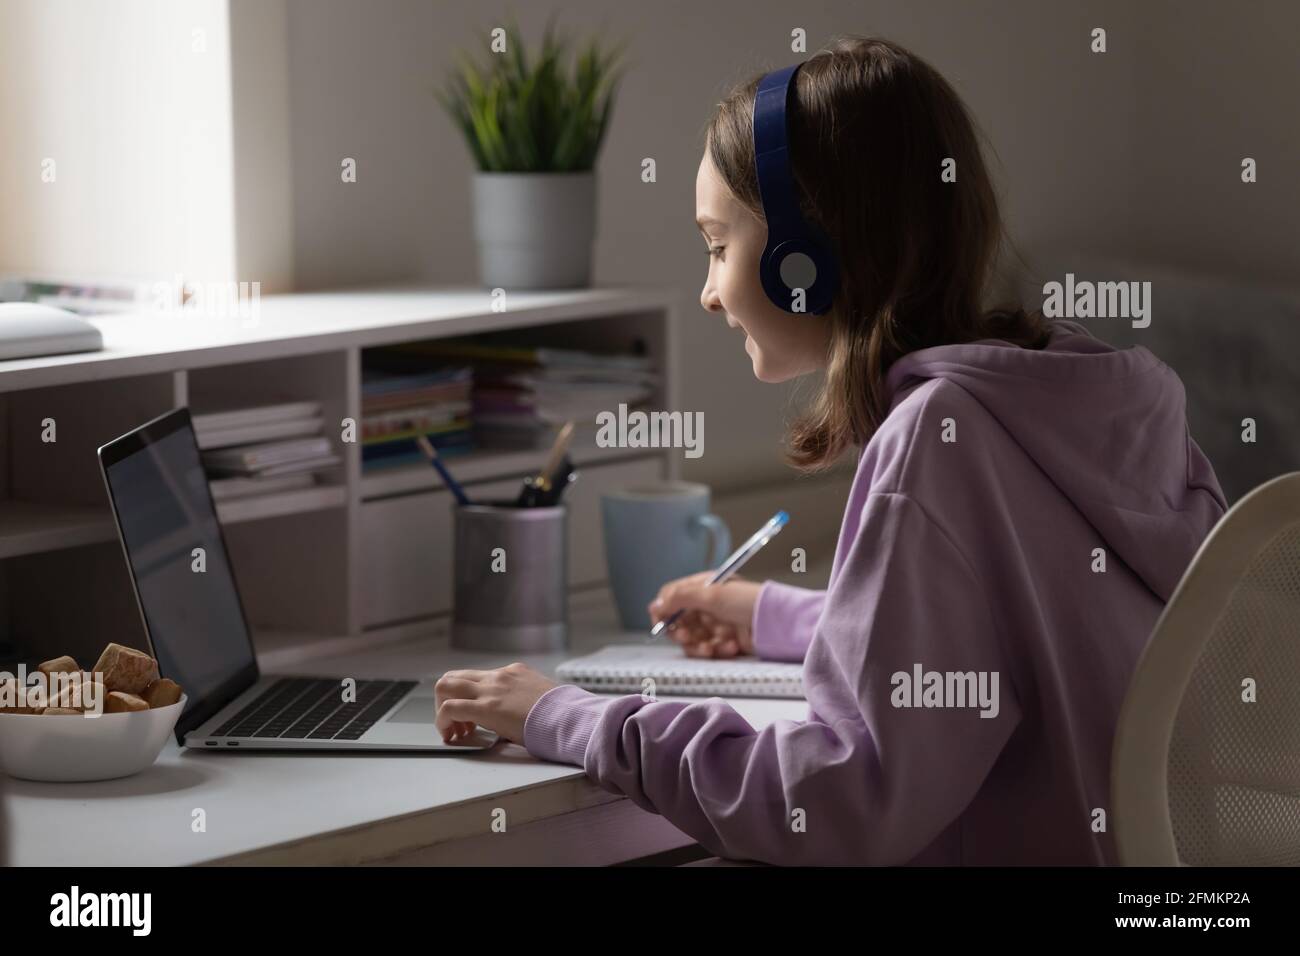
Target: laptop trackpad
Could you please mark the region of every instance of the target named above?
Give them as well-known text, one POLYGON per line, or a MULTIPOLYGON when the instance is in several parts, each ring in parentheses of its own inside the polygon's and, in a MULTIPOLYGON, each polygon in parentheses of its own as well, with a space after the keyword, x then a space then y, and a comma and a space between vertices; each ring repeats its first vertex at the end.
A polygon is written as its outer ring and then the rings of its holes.
POLYGON ((429 724, 434 724, 436 716, 434 698, 425 696, 423 697, 410 697, 395 711, 384 722, 391 722, 429 724))

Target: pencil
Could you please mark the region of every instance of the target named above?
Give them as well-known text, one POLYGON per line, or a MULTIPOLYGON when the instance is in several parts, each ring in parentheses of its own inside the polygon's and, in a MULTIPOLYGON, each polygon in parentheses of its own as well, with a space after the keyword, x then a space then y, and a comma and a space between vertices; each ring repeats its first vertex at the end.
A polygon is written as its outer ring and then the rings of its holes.
POLYGON ((454 479, 440 459, 433 445, 426 436, 421 435, 416 438, 416 442, 423 453, 440 475, 446 485, 461 506, 468 505, 472 503, 458 482, 454 479))

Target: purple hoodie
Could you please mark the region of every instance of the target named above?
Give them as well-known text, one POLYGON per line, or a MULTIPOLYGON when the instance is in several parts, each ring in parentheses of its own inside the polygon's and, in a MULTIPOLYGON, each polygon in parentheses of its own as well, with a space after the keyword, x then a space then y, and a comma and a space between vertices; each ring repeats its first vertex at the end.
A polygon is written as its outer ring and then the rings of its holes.
POLYGON ((1225 512, 1225 501, 1209 463, 1189 436, 1180 379, 1145 348, 1114 350, 1071 322, 1057 322, 1048 348, 1031 352, 998 340, 924 349, 896 361, 886 379, 892 410, 860 456, 825 592, 765 581, 752 618, 756 652, 764 658, 803 661, 809 716, 754 729, 720 698, 687 703, 600 696, 566 684, 545 693, 527 716, 524 745, 536 757, 580 765, 599 785, 661 815, 717 855, 783 864, 1108 864, 1117 861, 1108 819, 1110 751, 1119 710, 1132 672, 1157 618, 1203 538, 1225 512))

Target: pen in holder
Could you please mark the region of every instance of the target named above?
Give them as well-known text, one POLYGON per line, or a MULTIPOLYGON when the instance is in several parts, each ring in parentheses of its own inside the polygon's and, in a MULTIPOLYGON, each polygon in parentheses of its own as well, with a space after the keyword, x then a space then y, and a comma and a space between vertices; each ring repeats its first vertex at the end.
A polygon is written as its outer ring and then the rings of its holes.
POLYGON ((520 507, 513 501, 497 500, 466 505, 454 505, 453 604, 451 642, 454 647, 467 650, 535 652, 561 650, 567 648, 567 509, 564 505, 520 507))

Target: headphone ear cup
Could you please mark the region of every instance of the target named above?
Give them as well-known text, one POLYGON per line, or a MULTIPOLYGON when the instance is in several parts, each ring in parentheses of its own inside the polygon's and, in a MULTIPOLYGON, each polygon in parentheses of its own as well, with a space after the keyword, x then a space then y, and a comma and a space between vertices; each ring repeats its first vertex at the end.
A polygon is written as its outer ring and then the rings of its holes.
POLYGON ((838 268, 829 244, 817 228, 804 221, 799 205, 786 139, 786 115, 794 78, 801 63, 767 74, 760 79, 755 95, 753 117, 755 164, 760 199, 769 229, 767 243, 759 264, 761 283, 768 298, 778 307, 789 313, 808 312, 821 315, 829 308, 838 284, 838 268))
POLYGON ((814 258, 816 269, 816 279, 808 306, 808 311, 818 315, 824 314, 830 309, 839 286, 839 275, 838 262, 833 252, 825 247, 819 247, 814 258))
POLYGON ((761 256, 759 272, 760 281, 765 293, 770 301, 777 307, 787 312, 791 311, 791 291, 785 287, 780 275, 779 259, 770 243, 761 256))
POLYGON ((818 266, 818 256, 808 251, 793 249, 781 255, 775 264, 782 283, 789 290, 801 289, 806 291, 814 287, 821 270, 818 266))
POLYGON ((838 283, 838 272, 833 255, 815 241, 805 238, 779 240, 773 245, 770 241, 760 260, 760 281, 770 301, 784 311, 794 314, 808 312, 822 315, 829 307, 838 283))

